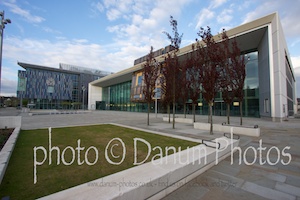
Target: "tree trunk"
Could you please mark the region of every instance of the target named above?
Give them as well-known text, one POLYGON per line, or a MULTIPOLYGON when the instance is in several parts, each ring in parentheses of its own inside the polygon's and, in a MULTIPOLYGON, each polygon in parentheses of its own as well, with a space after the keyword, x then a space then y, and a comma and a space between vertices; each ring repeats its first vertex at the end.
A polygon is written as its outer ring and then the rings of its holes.
POLYGON ((176 87, 175 76, 175 72, 173 72, 173 126, 172 126, 174 130, 175 128, 175 109, 176 95, 175 96, 176 91, 176 87))
POLYGON ((209 107, 210 109, 210 135, 213 135, 213 127, 212 114, 212 104, 211 102, 209 107))
POLYGON ((174 130, 175 128, 175 101, 173 101, 173 125, 172 126, 174 130))
POLYGON ((210 107, 208 107, 208 123, 210 123, 210 115, 211 111, 210 113, 210 107))
POLYGON ((227 124, 230 124, 230 105, 231 104, 227 103, 227 124))
POLYGON ((186 118, 186 103, 184 103, 184 118, 186 118))
POLYGON ((150 103, 148 101, 148 107, 147 111, 148 109, 147 118, 147 124, 149 127, 150 123, 149 125, 149 119, 150 107, 150 103))
POLYGON ((242 125, 242 118, 243 114, 242 107, 242 102, 241 100, 239 104, 240 106, 240 125, 242 125))
POLYGON ((192 105, 193 109, 192 107, 193 111, 192 110, 193 113, 193 120, 195 123, 195 104, 193 103, 192 105))
POLYGON ((168 124, 169 122, 170 124, 170 104, 168 104, 167 108, 168 112, 167 110, 169 118, 168 124))

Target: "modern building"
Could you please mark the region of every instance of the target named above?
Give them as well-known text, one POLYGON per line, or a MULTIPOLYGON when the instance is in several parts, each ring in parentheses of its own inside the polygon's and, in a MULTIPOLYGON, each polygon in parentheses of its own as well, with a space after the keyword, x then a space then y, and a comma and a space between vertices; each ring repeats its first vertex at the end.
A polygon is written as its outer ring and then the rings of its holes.
MULTIPOLYGON (((293 69, 287 46, 278 13, 273 13, 264 17, 228 30, 227 33, 230 39, 235 38, 237 41, 242 52, 248 59, 246 66, 246 77, 244 89, 244 93, 243 112, 245 116, 254 117, 264 117, 272 119, 274 121, 281 121, 287 117, 293 115, 297 110, 296 87, 293 69)), ((136 60, 133 67, 124 70, 119 72, 94 81, 89 84, 89 89, 88 108, 92 110, 97 109, 113 110, 132 111, 147 111, 147 105, 134 100, 142 95, 141 89, 142 79, 141 69, 146 60, 143 57, 136 60)), ((214 115, 226 115, 226 106, 219 92, 215 98, 213 109, 214 115)), ((197 110, 198 114, 207 114, 208 106, 200 94, 197 110)), ((180 49, 178 54, 179 58, 192 51, 192 44, 180 49)), ((162 61, 169 47, 156 51, 156 59, 162 61)), ((238 115, 239 111, 238 102, 234 102, 231 106, 231 115, 238 115)), ((177 104, 176 111, 181 112, 181 106, 177 104)), ((160 112, 164 111, 163 106, 159 104, 160 112)), ((153 111, 154 104, 150 107, 153 111)))
POLYGON ((297 112, 295 113, 300 114, 300 98, 297 98, 297 112))
POLYGON ((19 65, 26 70, 18 70, 18 83, 17 96, 22 102, 26 102, 28 107, 39 109, 79 109, 86 107, 88 94, 88 83, 103 77, 111 73, 103 71, 60 63, 58 68, 54 68, 43 66, 25 63, 18 62, 19 65))

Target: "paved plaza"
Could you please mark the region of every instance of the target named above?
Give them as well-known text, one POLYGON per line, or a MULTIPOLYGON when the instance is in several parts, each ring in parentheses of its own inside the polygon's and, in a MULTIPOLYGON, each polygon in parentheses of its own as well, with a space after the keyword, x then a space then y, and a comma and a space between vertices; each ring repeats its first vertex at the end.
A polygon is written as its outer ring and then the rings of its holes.
MULTIPOLYGON (((249 126, 258 125, 261 129, 261 137, 258 138, 245 136, 241 136, 240 141, 241 151, 237 151, 232 158, 232 162, 230 156, 194 179, 167 196, 163 199, 296 199, 300 200, 300 119, 289 118, 288 121, 278 122, 272 122, 266 119, 254 118, 243 118, 244 124, 249 126), (291 161, 286 165, 289 160, 289 155, 291 155, 291 161), (259 149, 261 146, 262 152, 261 157, 259 149)), ((162 121, 162 117, 167 114, 150 115, 150 126, 146 126, 146 113, 121 112, 111 111, 82 111, 74 113, 63 114, 59 114, 54 111, 30 111, 34 115, 30 116, 28 112, 21 112, 21 110, 8 108, 4 109, 0 109, 0 115, 17 115, 22 116, 22 129, 26 130, 53 127, 60 127, 86 125, 92 124, 115 123, 167 133, 185 136, 198 139, 209 139, 221 136, 224 133, 216 133, 210 136, 207 131, 195 130, 191 124, 176 123, 176 128, 172 130, 172 124, 162 121)), ((213 116, 214 123, 221 123, 226 121, 225 117, 213 116)), ((207 116, 196 116, 196 122, 207 122, 207 116)), ((239 118, 237 117, 231 117, 232 124, 239 124, 239 118)))

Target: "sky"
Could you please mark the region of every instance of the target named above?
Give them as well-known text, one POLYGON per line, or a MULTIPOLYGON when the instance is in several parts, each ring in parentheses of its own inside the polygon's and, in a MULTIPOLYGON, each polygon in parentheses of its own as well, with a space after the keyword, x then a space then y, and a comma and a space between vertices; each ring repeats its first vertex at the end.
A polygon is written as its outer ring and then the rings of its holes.
POLYGON ((103 0, 99 1, 93 0, 53 0, 49 1, 33 0, 0 0, 0 11, 5 11, 5 18, 11 19, 12 23, 5 26, 3 40, 1 96, 16 96, 18 70, 25 70, 16 63, 21 62, 51 67, 58 68, 60 63, 64 63, 111 72, 116 72, 133 66, 134 60, 149 53, 151 45, 156 50, 171 44, 163 32, 173 33, 169 22, 171 14, 178 22, 178 31, 183 34, 181 48, 194 42, 201 27, 210 26, 214 35, 224 28, 227 30, 277 11, 280 17, 297 81, 297 96, 300 97, 300 11, 300 0, 251 0, 247 1, 237 0, 103 0))

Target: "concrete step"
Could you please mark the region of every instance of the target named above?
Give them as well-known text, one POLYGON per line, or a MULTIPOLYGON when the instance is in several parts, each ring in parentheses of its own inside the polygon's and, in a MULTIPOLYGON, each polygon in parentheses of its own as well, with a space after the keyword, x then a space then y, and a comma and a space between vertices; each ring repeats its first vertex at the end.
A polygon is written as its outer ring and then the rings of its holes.
POLYGON ((223 162, 223 161, 221 162, 217 165, 210 169, 212 169, 212 170, 220 172, 226 174, 230 175, 235 176, 240 172, 240 169, 238 168, 233 167, 230 165, 228 165, 228 161, 223 162))
POLYGON ((296 196, 295 195, 287 194, 287 193, 261 186, 257 184, 250 182, 246 181, 242 186, 241 188, 246 191, 253 193, 268 199, 277 200, 296 200, 296 196))
POLYGON ((282 183, 286 181, 287 177, 283 175, 271 172, 270 172, 260 169, 254 168, 256 169, 251 170, 251 174, 262 176, 271 180, 279 182, 283 182, 282 183))
POLYGON ((221 172, 213 170, 209 170, 205 175, 209 176, 219 181, 221 181, 225 183, 226 183, 231 186, 240 188, 241 186, 244 182, 244 180, 221 172))
POLYGON ((195 199, 200 199, 210 190, 204 187, 190 186, 192 185, 187 184, 187 186, 184 186, 174 192, 163 198, 163 200, 178 200, 195 199))
POLYGON ((216 199, 231 200, 235 199, 242 200, 254 199, 259 200, 265 200, 266 198, 257 195, 241 189, 239 188, 243 183, 244 181, 240 179, 236 178, 232 176, 209 170, 204 174, 199 177, 197 177, 197 183, 202 186, 210 189, 209 190, 209 191, 205 193, 205 195, 200 198, 195 198, 198 200, 207 200, 216 199), (236 183, 237 184, 232 184, 232 183, 236 183))
MULTIPOLYGON (((195 179, 194 179, 181 187, 170 194, 163 198, 163 200, 176 200, 195 199, 200 199, 204 196, 210 191, 208 187, 206 187, 207 183, 207 178, 203 179, 202 182, 198 182, 196 177, 195 179)), ((200 177, 203 175, 199 176, 200 177)))
POLYGON ((298 187, 283 183, 277 182, 275 186, 275 189, 289 194, 294 195, 298 197, 300 197, 300 188, 298 187))

